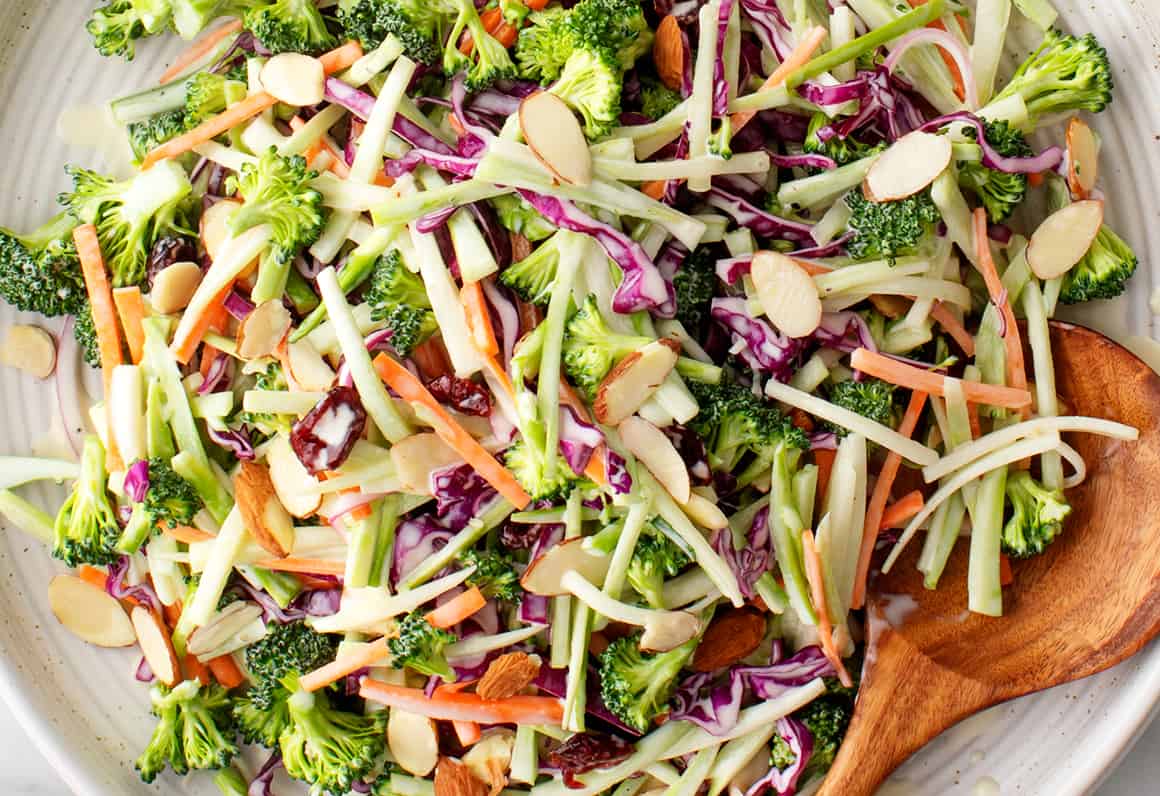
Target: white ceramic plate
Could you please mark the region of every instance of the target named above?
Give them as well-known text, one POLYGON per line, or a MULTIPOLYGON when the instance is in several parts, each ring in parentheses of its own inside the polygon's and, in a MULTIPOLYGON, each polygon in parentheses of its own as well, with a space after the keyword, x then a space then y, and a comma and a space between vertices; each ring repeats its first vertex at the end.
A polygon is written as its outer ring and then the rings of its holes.
MULTIPOLYGON (((0 538, 0 692, 59 773, 78 794, 217 793, 207 777, 162 778, 152 787, 141 784, 131 766, 154 725, 148 714, 146 688, 132 680, 135 654, 91 648, 61 629, 48 610, 45 589, 50 575, 59 569, 38 543, 11 529, 0 538)), ((1103 675, 993 709, 951 730, 899 771, 886 790, 908 794, 970 794, 984 776, 998 781, 1004 793, 1065 795, 1087 793, 1137 736, 1160 696, 1160 647, 1153 645, 1137 658, 1103 675)), ((55 133, 61 108, 100 101, 146 84, 181 45, 171 42, 144 44, 132 65, 98 57, 82 28, 92 1, 0 0, 0 148, 4 164, 0 200, 0 224, 29 230, 54 213, 53 196, 68 185, 60 165, 69 162, 96 166, 101 160, 87 147, 67 144, 55 133)), ((1071 30, 1095 32, 1111 53, 1118 89, 1113 107, 1094 121, 1104 141, 1103 186, 1109 198, 1109 219, 1143 256, 1130 296, 1086 313, 1088 323, 1121 335, 1151 335, 1148 298, 1160 275, 1147 254, 1160 249, 1160 233, 1153 188, 1160 161, 1156 142, 1160 137, 1160 12, 1144 0, 1055 0, 1071 30)), ((26 453, 58 414, 55 391, 9 369, 0 373, 0 399, 6 426, 0 437, 0 453, 26 453)), ((97 123, 81 119, 79 126, 93 136, 97 123)), ((12 323, 15 314, 3 306, 0 323, 12 323)))

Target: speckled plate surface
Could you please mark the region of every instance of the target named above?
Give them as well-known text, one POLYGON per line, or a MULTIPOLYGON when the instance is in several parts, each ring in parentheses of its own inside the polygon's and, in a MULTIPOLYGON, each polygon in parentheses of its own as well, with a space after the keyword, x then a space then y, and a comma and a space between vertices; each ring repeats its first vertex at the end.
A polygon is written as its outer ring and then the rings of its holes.
MULTIPOLYGON (((8 529, 0 538, 0 691, 61 776, 79 795, 216 793, 208 778, 162 778, 152 787, 140 783, 131 764, 152 731, 145 688, 133 680, 134 653, 91 648, 59 627, 48 609, 45 583, 58 568, 37 542, 8 529)), ((984 777, 994 778, 1004 794, 1087 794, 1129 746, 1150 717, 1160 695, 1160 647, 1154 645, 1133 660, 1102 675, 992 709, 952 729, 900 770, 882 792, 896 794, 971 794, 984 777)), ((103 156, 85 145, 100 139, 98 120, 82 111, 73 116, 72 133, 62 139, 56 125, 62 108, 96 103, 148 83, 180 46, 177 42, 146 43, 132 64, 102 59, 90 47, 82 25, 92 1, 0 0, 0 147, 4 165, 0 181, 0 225, 29 230, 55 212, 51 199, 67 185, 61 166, 67 162, 99 164, 103 156)), ((1160 226, 1154 188, 1160 167, 1160 3, 1148 0, 1056 0, 1069 29, 1095 32, 1111 53, 1117 85, 1115 104, 1093 123, 1104 140, 1103 187, 1109 198, 1109 220, 1142 254, 1142 265, 1126 298, 1084 311, 1084 321, 1122 338, 1135 335, 1135 348, 1148 348, 1153 330, 1147 302, 1160 274, 1148 254, 1160 249, 1160 226)), ((0 434, 0 453, 17 454, 46 443, 44 431, 60 423, 57 397, 52 387, 6 369, 0 373, 0 407, 6 424, 0 434)), ((3 306, 0 323, 12 323, 15 314, 3 306)), ((50 505, 45 491, 33 497, 50 505)))

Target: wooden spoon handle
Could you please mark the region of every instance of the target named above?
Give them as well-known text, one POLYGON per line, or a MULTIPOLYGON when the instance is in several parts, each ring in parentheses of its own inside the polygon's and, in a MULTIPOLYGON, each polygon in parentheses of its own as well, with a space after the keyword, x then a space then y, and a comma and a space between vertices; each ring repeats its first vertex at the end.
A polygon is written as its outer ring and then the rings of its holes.
POLYGON ((816 796, 871 796, 893 771, 914 753, 950 726, 1001 699, 994 688, 946 669, 920 652, 902 636, 887 627, 876 633, 867 655, 866 674, 860 688, 857 707, 837 757, 816 796))

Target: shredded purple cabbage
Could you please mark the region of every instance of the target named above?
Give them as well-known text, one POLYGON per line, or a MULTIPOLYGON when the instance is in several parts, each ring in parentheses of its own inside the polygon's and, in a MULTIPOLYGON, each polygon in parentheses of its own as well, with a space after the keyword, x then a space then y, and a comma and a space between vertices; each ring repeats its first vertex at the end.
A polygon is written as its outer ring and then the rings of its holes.
POLYGON ((569 467, 576 474, 583 474, 597 448, 604 443, 604 435, 596 426, 581 419, 572 407, 562 404, 559 410, 560 415, 559 434, 559 448, 569 467))
POLYGON ((143 502, 149 487, 149 466, 147 460, 142 459, 134 462, 129 467, 126 472, 123 483, 123 488, 128 498, 135 503, 143 502))
POLYGON ((798 782, 808 763, 813 751, 813 736, 803 722, 791 717, 783 717, 777 721, 777 732, 786 742, 795 756, 794 761, 783 771, 772 765, 768 773, 752 784, 746 792, 744 796, 759 796, 772 788, 779 796, 791 796, 795 793, 798 782))
POLYGON ((770 373, 781 382, 792 376, 796 360, 803 349, 802 342, 779 333, 763 319, 755 318, 748 312, 746 299, 739 297, 719 297, 712 300, 710 309, 711 317, 729 331, 734 341, 734 350, 751 368, 770 373))
POLYGON ((248 786, 247 796, 273 796, 272 785, 275 774, 283 767, 281 754, 279 750, 274 750, 248 786))
POLYGON ((732 530, 728 528, 718 530, 712 538, 712 545, 732 571, 744 596, 750 600, 757 596, 756 585, 760 577, 769 569, 774 557, 768 525, 769 507, 763 507, 756 514, 747 535, 744 546, 739 550, 736 546, 732 530))
POLYGON ((784 240, 796 243, 815 244, 811 225, 776 216, 755 206, 741 197, 729 193, 717 186, 713 186, 707 196, 708 204, 728 214, 739 225, 749 228, 760 237, 784 240))
POLYGON ((160 615, 162 604, 152 586, 147 582, 130 586, 125 583, 125 578, 130 566, 130 558, 126 556, 120 556, 115 563, 109 565, 105 585, 106 592, 111 596, 119 600, 124 599, 134 599, 160 615))
POLYGON ((448 466, 431 474, 432 491, 436 499, 436 515, 446 529, 455 532, 463 529, 471 519, 479 515, 497 496, 495 489, 468 463, 448 466))
POLYGON ((740 712, 745 691, 745 683, 743 678, 732 673, 723 681, 717 682, 717 674, 713 672, 693 674, 683 682, 673 694, 670 720, 684 720, 694 723, 713 735, 720 736, 725 735, 736 725, 740 712))
POLYGON ((986 140, 984 122, 969 111, 960 111, 940 117, 922 125, 919 129, 925 131, 940 129, 952 123, 961 122, 974 126, 976 133, 976 140, 982 151, 982 165, 988 168, 1007 173, 1021 173, 1025 174, 1038 173, 1056 168, 1063 160, 1063 150, 1057 146, 1048 147, 1039 154, 1031 157, 1009 157, 1001 155, 986 140))
POLYGON ((220 429, 207 424, 207 435, 212 442, 233 454, 238 459, 244 461, 252 461, 256 455, 249 433, 248 429, 244 426, 237 430, 229 428, 220 429))
POLYGON ((618 494, 628 494, 632 488, 632 477, 628 471, 625 459, 609 447, 605 447, 605 465, 606 475, 610 488, 618 494))

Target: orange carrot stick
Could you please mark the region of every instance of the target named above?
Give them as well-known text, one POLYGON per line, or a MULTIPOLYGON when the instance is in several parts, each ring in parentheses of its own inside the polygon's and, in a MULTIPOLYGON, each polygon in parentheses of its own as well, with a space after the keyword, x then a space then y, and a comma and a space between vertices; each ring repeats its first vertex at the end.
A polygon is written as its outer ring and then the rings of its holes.
MULTIPOLYGON (((895 452, 889 452, 880 472, 866 513, 851 608, 861 608, 864 603, 870 564, 886 504, 903 458, 895 452)), ((898 428, 898 432, 908 438, 912 436, 928 397, 925 392, 915 391, 911 396, 907 410, 898 428)))
POLYGON ((1031 406, 1031 394, 1026 390, 954 379, 915 366, 893 360, 881 354, 860 348, 855 351, 851 358, 851 368, 902 387, 944 397, 947 381, 959 381, 968 402, 987 404, 1015 409, 1031 406))
POLYGON ((368 678, 361 684, 360 695, 367 699, 392 707, 436 719, 454 721, 472 721, 490 724, 531 724, 559 726, 564 717, 562 701, 554 697, 517 695, 503 700, 485 700, 477 694, 439 691, 427 698, 422 689, 392 685, 368 678))
POLYGON ((76 569, 76 576, 82 580, 92 585, 104 590, 107 582, 107 573, 103 570, 97 568, 93 566, 85 564, 76 569))
POLYGON ((473 586, 442 605, 427 613, 425 617, 428 623, 437 628, 446 629, 452 627, 471 616, 484 607, 487 601, 478 587, 473 586))
MULTIPOLYGON (((987 218, 984 208, 977 208, 973 214, 974 232, 977 254, 977 268, 983 277, 991 299, 999 309, 1003 316, 1005 329, 1003 334, 1006 351, 1006 374, 1008 384, 1013 388, 1026 391, 1028 385, 1019 330, 1009 298, 994 263, 987 234, 987 218)), ((1019 407, 1025 417, 1029 415, 1030 402, 1019 407)))
POLYGON ((364 55, 363 47, 356 41, 349 41, 339 47, 320 55, 318 59, 322 64, 325 74, 330 75, 350 67, 364 55))
POLYGON ((210 660, 207 664, 208 668, 217 682, 228 689, 236 688, 244 682, 246 678, 244 674, 238 666, 232 655, 226 654, 210 660))
POLYGON ((836 457, 836 450, 819 449, 812 452, 814 464, 818 467, 817 498, 820 506, 825 499, 832 473, 834 461, 836 457))
POLYGON ((207 332, 218 322, 218 315, 217 308, 224 306, 224 302, 234 288, 232 282, 223 287, 221 291, 211 299, 207 308, 188 329, 182 330, 180 326, 171 345, 171 350, 179 361, 183 363, 188 363, 207 332))
POLYGON ((482 286, 479 282, 465 284, 460 291, 460 298, 466 314, 466 318, 473 344, 480 353, 495 356, 501 351, 495 336, 482 286))
MULTIPOLYGON (((757 91, 767 91, 782 85, 791 73, 808 62, 820 47, 828 35, 828 31, 823 26, 816 26, 805 36, 801 42, 774 71, 761 86, 757 91)), ((736 112, 730 117, 734 136, 756 116, 756 112, 752 111, 736 112)))
MULTIPOLYGON (((327 169, 341 179, 349 177, 350 169, 345 160, 344 156, 334 147, 330 144, 325 135, 303 153, 307 160, 308 165, 312 165, 314 160, 321 152, 325 151, 332 157, 327 169)), ((307 124, 300 117, 296 116, 290 120, 290 126, 293 131, 297 131, 307 124)))
POLYGON ((143 354, 144 334, 142 323, 146 315, 145 308, 140 288, 135 286, 114 289, 112 295, 125 335, 133 364, 140 363, 143 354))
POLYGON ((925 501, 921 491, 915 489, 885 508, 880 525, 880 530, 901 527, 922 509, 925 501))
POLYGON ((211 534, 195 527, 180 525, 171 527, 164 523, 158 523, 157 527, 164 534, 171 537, 180 542, 188 544, 211 540, 215 537, 211 534))
POLYGON ((955 341, 966 356, 970 357, 974 356, 975 348, 974 338, 966 329, 953 312, 941 302, 935 301, 930 312, 931 316, 955 341))
POLYGON ((346 653, 327 664, 302 676, 300 680, 300 686, 307 691, 313 692, 339 680, 348 675, 383 659, 390 655, 387 638, 381 638, 352 652, 346 653))
POLYGON ((550 0, 525 0, 524 5, 531 10, 536 11, 543 10, 548 4, 550 0))
MULTIPOLYGON (((469 721, 452 721, 452 726, 461 745, 468 747, 478 742, 482 736, 481 727, 477 722, 469 721)), ((475 684, 478 680, 464 680, 453 683, 447 683, 437 686, 436 693, 445 692, 455 693, 463 691, 475 684)))
POLYGON ((196 41, 173 62, 165 71, 159 81, 161 85, 171 82, 180 75, 190 66, 213 49, 221 40, 242 28, 244 22, 240 19, 234 19, 208 33, 196 41))
POLYGON ((287 557, 279 559, 265 559, 261 561, 255 562, 254 566, 276 571, 299 573, 320 574, 340 576, 344 574, 345 568, 344 562, 302 558, 287 557))
POLYGON ((834 640, 833 628, 830 617, 823 576, 823 566, 817 550, 813 531, 804 528, 801 533, 805 574, 811 590, 811 595, 818 617, 818 634, 824 654, 834 667, 843 686, 852 687, 853 681, 843 662, 834 640))
POLYGON ((374 365, 380 377, 399 395, 405 400, 423 405, 436 422, 435 431, 446 444, 461 455, 479 474, 518 509, 524 508, 531 500, 516 478, 488 452, 464 429, 453 419, 416 377, 393 359, 381 353, 374 359, 374 365))
MULTIPOLYGON (((948 68, 953 81, 953 87, 957 97, 962 101, 965 97, 965 84, 957 63, 953 57, 939 46, 937 49, 948 68)), ((941 20, 936 19, 927 25, 927 27, 945 31, 948 30, 941 20)), ((928 0, 908 0, 909 5, 913 8, 917 8, 925 4, 928 0)), ((959 26, 961 30, 961 20, 959 26)))

